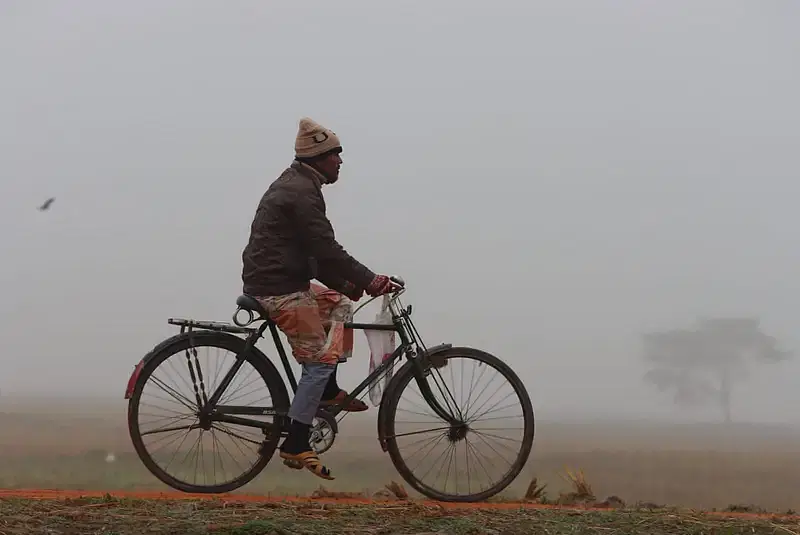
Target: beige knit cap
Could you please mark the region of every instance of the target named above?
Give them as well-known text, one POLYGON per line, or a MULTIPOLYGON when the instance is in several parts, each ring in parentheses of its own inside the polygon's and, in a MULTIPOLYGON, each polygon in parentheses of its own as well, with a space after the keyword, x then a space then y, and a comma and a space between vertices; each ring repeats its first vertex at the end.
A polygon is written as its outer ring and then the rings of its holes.
POLYGON ((341 148, 341 144, 339 139, 334 132, 322 126, 309 118, 305 117, 300 120, 298 132, 295 144, 295 153, 297 157, 314 157, 336 148, 341 148))

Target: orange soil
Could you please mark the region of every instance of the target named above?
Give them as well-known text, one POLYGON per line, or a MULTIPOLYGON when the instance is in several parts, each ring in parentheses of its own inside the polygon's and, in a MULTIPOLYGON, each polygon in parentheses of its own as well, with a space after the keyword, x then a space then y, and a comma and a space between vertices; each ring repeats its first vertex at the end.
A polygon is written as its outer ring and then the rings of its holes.
MULTIPOLYGON (((23 499, 56 500, 80 498, 94 498, 108 496, 119 498, 128 498, 152 500, 217 500, 227 502, 270 503, 323 503, 343 505, 373 505, 386 502, 364 498, 335 498, 325 497, 321 498, 301 497, 272 497, 248 494, 195 494, 176 492, 147 492, 62 490, 48 489, 22 489, 16 490, 0 489, 0 500, 11 498, 23 499)), ((601 508, 583 507, 569 507, 521 502, 503 502, 453 503, 422 500, 413 502, 419 505, 449 509, 485 509, 504 510, 521 508, 545 510, 551 509, 574 510, 606 510, 601 508)), ((703 514, 718 516, 758 519, 763 518, 800 520, 800 515, 770 514, 704 511, 703 514)))

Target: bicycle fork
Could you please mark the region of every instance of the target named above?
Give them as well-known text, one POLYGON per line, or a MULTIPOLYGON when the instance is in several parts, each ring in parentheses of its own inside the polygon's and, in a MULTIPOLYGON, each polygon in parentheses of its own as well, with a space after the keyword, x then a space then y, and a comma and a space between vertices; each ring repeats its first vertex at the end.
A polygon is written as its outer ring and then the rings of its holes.
POLYGON ((452 409, 456 406, 451 407, 450 402, 446 397, 452 398, 452 393, 444 386, 444 390, 434 378, 434 381, 442 394, 448 408, 443 407, 436 397, 432 390, 429 382, 427 376, 433 374, 436 368, 431 365, 430 370, 425 370, 422 365, 419 358, 412 359, 415 373, 414 376, 421 393, 423 397, 435 414, 450 425, 455 426, 463 425, 459 408, 454 409, 459 413, 457 418, 452 409))

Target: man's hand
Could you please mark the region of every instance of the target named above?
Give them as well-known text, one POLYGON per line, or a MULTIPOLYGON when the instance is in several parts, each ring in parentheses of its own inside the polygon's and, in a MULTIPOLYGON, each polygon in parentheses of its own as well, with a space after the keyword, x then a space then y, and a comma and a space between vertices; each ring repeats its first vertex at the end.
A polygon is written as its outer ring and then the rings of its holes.
POLYGON ((385 275, 377 275, 366 289, 366 293, 372 297, 377 297, 392 292, 397 289, 397 285, 391 281, 389 277, 385 275))

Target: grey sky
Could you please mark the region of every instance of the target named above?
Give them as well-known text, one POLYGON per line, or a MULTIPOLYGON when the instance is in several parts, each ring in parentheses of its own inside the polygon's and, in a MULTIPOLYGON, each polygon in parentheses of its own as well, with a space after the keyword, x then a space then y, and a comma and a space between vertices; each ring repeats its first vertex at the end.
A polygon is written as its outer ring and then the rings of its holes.
MULTIPOLYGON (((637 334, 643 330, 686 325, 702 314, 761 314, 767 330, 800 351, 797 308, 800 301, 797 198, 798 192, 800 4, 793 1, 422 2, 268 2, 258 1, 38 2, 0 1, 0 274, 2 278, 0 384, 2 391, 110 393, 121 397, 130 369, 145 352, 175 330, 165 322, 171 315, 228 321, 240 288, 240 256, 257 201, 267 186, 291 160, 298 118, 307 115, 338 132, 345 146, 342 181, 325 190, 331 219, 344 246, 372 269, 405 276, 418 325, 429 344, 444 341, 481 347, 509 361, 525 379, 540 418, 563 414, 670 415, 673 406, 642 383, 637 334), (39 213, 35 206, 51 195, 58 197, 50 212, 39 213)), ((735 417, 794 422, 800 361, 761 371, 734 399, 735 417)), ((365 337, 358 333, 358 358, 342 373, 346 387, 367 374, 365 337)))

